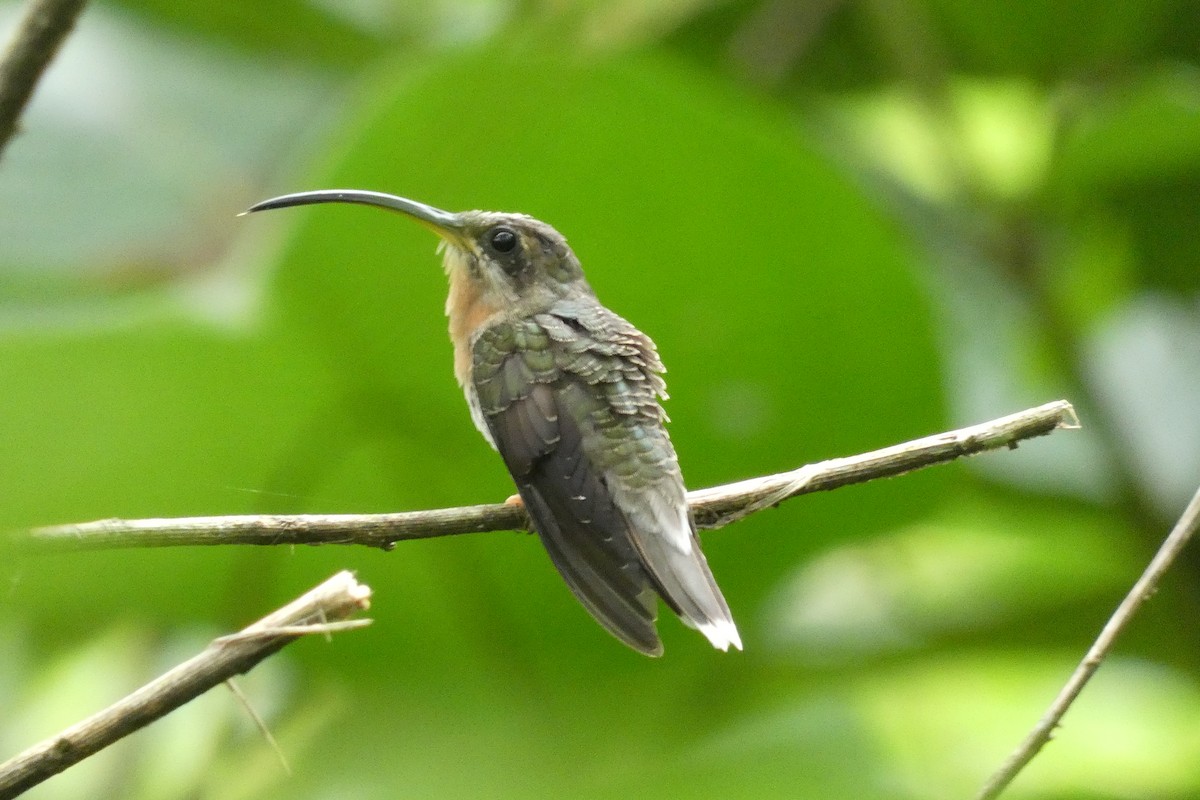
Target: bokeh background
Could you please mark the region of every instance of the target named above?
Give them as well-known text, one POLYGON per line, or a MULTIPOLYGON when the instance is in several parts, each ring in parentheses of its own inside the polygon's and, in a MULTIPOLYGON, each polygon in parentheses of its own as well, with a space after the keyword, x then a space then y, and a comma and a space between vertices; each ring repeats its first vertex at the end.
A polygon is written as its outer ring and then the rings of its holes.
MULTIPOLYGON (((348 186, 398 193, 444 207, 527 211, 568 234, 602 300, 654 336, 669 367, 671 429, 690 486, 703 487, 871 449, 1065 397, 1077 404, 1084 427, 960 464, 794 501, 703 538, 742 631, 746 652, 721 655, 671 617, 661 622, 667 656, 654 662, 621 648, 573 601, 533 537, 509 532, 402 544, 391 554, 347 547, 170 549, 30 557, 8 544, 0 553, 0 758, 109 703, 218 636, 260 616, 343 567, 374 587, 373 628, 294 645, 242 680, 293 765, 290 777, 228 692, 218 691, 28 794, 38 798, 716 797, 958 798, 970 795, 1033 724, 1177 515, 1200 478, 1200 69, 1200 5, 1184 0, 1109 2, 962 0, 652 0, 648 2, 97 0, 59 55, 0 164, 0 527, 106 518, 247 513, 388 511, 501 501, 512 489, 500 463, 474 430, 452 376, 434 239, 419 227, 372 209, 331 206, 236 218, 253 201, 289 191, 348 186)), ((1188 798, 1200 795, 1200 557, 1181 562, 1045 751, 1010 791, 1013 798, 1188 798)), ((9 29, 20 8, 5 3, 0 24, 9 29)))

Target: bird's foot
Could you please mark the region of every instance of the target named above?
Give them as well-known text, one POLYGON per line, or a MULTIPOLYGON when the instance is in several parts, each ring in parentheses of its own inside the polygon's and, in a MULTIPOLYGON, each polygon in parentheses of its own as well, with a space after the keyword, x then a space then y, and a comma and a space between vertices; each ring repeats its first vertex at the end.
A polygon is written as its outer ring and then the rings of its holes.
POLYGON ((506 499, 504 502, 504 505, 523 507, 524 505, 523 501, 519 494, 514 494, 506 499))

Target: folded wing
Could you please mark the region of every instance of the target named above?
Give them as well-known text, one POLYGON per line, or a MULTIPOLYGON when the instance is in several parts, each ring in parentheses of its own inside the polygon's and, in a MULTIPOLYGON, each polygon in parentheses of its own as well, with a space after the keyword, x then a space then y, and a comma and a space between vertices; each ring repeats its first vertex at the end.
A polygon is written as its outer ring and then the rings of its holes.
POLYGON ((482 332, 474 346, 473 384, 482 415, 553 562, 579 600, 604 627, 628 645, 651 656, 663 652, 655 627, 657 593, 690 625, 699 629, 720 649, 741 645, 727 606, 705 562, 689 516, 676 457, 666 433, 658 397, 662 392, 661 365, 650 341, 622 319, 599 307, 566 307, 526 320, 501 323, 482 332))

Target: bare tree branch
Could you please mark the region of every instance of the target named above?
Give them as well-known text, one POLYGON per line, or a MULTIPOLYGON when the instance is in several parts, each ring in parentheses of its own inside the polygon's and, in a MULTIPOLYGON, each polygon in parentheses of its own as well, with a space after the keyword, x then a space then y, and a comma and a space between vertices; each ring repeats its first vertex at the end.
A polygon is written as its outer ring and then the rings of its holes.
POLYGON ((76 18, 87 0, 31 0, 0 62, 0 154, 16 130, 21 113, 32 94, 38 80, 56 53, 62 41, 73 27, 76 18))
POLYGON ((1117 639, 1141 607, 1156 591, 1160 581, 1200 527, 1200 490, 1198 490, 1144 572, 1114 612, 1085 656, 1044 715, 1021 744, 989 779, 976 796, 976 800, 994 800, 1050 740, 1065 714, 1113 647, 1117 639))
POLYGON ((0 765, 0 800, 14 797, 172 711, 216 685, 248 670, 302 635, 328 632, 324 620, 339 620, 369 607, 370 588, 357 582, 351 573, 344 570, 287 605, 233 635, 218 639, 202 652, 104 710, 37 744, 0 765))
MULTIPOLYGON (((258 515, 131 520, 106 520, 39 528, 27 534, 38 545, 69 549, 247 544, 356 544, 390 549, 399 541, 490 531, 528 529, 527 513, 520 505, 496 504, 422 511, 365 515, 258 515)), ((1071 405, 1065 401, 1057 401, 982 424, 919 439, 868 453, 809 465, 793 471, 691 492, 687 495, 699 528, 715 529, 796 496, 897 475, 999 447, 1015 448, 1019 441, 1079 425, 1071 405)))

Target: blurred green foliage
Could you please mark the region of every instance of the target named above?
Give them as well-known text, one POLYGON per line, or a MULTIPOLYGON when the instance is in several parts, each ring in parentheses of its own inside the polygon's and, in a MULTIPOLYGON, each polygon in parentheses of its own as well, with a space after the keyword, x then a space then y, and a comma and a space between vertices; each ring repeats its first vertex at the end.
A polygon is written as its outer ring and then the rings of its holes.
MULTIPOLYGON (((89 7, 0 165, 0 524, 3 528, 108 517, 399 510, 495 501, 512 492, 500 463, 474 431, 452 376, 434 239, 419 227, 365 208, 327 207, 236 219, 250 202, 290 190, 346 186, 394 192, 444 207, 523 210, 567 233, 601 299, 655 337, 670 369, 672 432, 690 486, 715 484, 881 446, 1065 396, 1079 405, 1085 428, 949 467, 791 502, 704 538, 706 550, 743 631, 747 652, 721 656, 671 618, 660 623, 668 655, 650 662, 613 642, 571 598, 533 537, 506 533, 407 543, 388 554, 337 547, 134 551, 31 557, 6 544, 0 554, 0 756, 7 756, 130 690, 199 647, 347 566, 376 590, 372 629, 294 645, 244 681, 294 766, 289 778, 233 700, 215 693, 31 792, 30 797, 212 798, 458 796, 951 798, 969 795, 1033 723, 1159 540, 1200 474, 1200 332, 1195 231, 1200 228, 1200 14, 1183 0, 1109 4, 965 2, 691 2, 532 4, 487 0, 171 4, 133 0, 89 7)), ((1049 748, 1011 790, 1012 797, 1191 797, 1200 792, 1195 561, 1182 563, 1049 748)))

